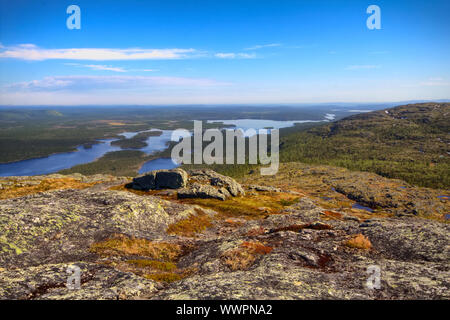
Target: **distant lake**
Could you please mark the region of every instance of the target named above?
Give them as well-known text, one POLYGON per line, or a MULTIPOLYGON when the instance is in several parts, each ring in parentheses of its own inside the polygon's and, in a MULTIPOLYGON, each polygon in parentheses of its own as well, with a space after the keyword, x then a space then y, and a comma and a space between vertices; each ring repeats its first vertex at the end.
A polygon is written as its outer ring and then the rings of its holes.
POLYGON ((140 168, 139 173, 139 174, 143 174, 143 173, 155 170, 168 169, 172 169, 176 168, 180 165, 175 163, 174 163, 171 158, 160 158, 152 160, 151 160, 147 162, 140 168))
MULTIPOLYGON (((109 152, 124 150, 117 146, 111 145, 111 142, 118 139, 104 139, 93 145, 89 148, 82 146, 77 146, 77 151, 54 154, 44 157, 31 159, 8 163, 0 164, 0 176, 17 176, 40 175, 54 173, 64 169, 68 169, 76 165, 88 163, 94 161, 109 152)), ((221 123, 229 125, 234 125, 236 129, 243 129, 244 131, 251 128, 257 130, 267 128, 272 128, 277 129, 294 126, 296 123, 319 122, 330 121, 334 119, 334 114, 326 114, 323 120, 306 120, 284 121, 256 119, 218 120, 208 120, 207 123, 221 123)), ((160 136, 151 136, 146 139, 147 145, 140 149, 132 149, 139 150, 149 155, 156 152, 165 150, 168 143, 171 139, 172 130, 165 130, 151 129, 146 131, 158 130, 163 132, 160 136)), ((161 169, 171 169, 177 167, 170 158, 161 158, 148 161, 140 168, 139 173, 161 169)), ((139 133, 144 131, 138 132, 124 132, 120 134, 126 138, 131 138, 139 133)))
MULTIPOLYGON (((46 157, 31 159, 8 163, 0 164, 0 176, 17 176, 40 175, 48 174, 57 172, 61 170, 70 168, 76 165, 88 163, 97 159, 109 152, 122 150, 120 147, 111 145, 111 142, 118 139, 106 139, 98 140, 98 144, 93 144, 91 148, 86 148, 82 146, 77 147, 77 151, 53 154, 46 157)), ((151 154, 158 151, 162 151, 166 148, 166 144, 171 138, 172 130, 158 130, 163 132, 160 136, 151 136, 146 139, 148 146, 139 149, 147 154, 151 154)), ((119 134, 129 138, 135 136, 138 132, 127 132, 119 134)))
POLYGON ((91 148, 86 148, 83 146, 79 146, 75 152, 70 152, 54 154, 47 157, 37 158, 2 164, 0 164, 0 176, 17 176, 40 175, 53 173, 80 164, 91 162, 110 151, 116 151, 120 150, 120 147, 110 145, 110 142, 115 139, 111 139, 109 140, 99 140, 99 144, 93 144, 91 148))
POLYGON ((249 129, 254 129, 256 130, 268 128, 274 129, 278 129, 295 126, 295 124, 320 122, 331 121, 335 119, 335 115, 330 113, 326 113, 323 120, 301 120, 287 121, 277 120, 255 119, 248 119, 226 120, 208 120, 207 123, 222 123, 226 125, 233 125, 236 127, 232 129, 241 129, 245 131, 249 129))

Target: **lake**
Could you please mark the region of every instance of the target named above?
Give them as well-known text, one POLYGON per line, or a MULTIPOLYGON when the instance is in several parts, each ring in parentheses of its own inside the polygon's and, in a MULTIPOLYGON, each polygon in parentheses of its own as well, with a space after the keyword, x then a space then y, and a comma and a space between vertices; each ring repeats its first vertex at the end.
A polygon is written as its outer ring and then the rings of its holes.
MULTIPOLYGON (((98 144, 93 144, 91 148, 86 148, 83 146, 78 146, 77 151, 54 154, 44 157, 31 159, 8 163, 0 164, 0 176, 17 176, 40 175, 54 173, 64 169, 68 169, 76 165, 88 163, 94 161, 109 152, 122 150, 119 146, 111 146, 111 142, 117 139, 98 140, 98 144)), ((285 121, 258 119, 217 120, 208 120, 208 123, 218 122, 230 125, 246 130, 251 128, 257 130, 267 128, 273 128, 278 129, 293 126, 297 123, 316 122, 330 121, 334 119, 334 114, 326 114, 323 120, 307 120, 285 121)), ((171 139, 172 130, 165 130, 151 129, 146 131, 158 130, 163 132, 160 136, 151 136, 146 141, 148 145, 138 150, 144 152, 149 155, 156 152, 165 150, 168 143, 171 139)), ((162 169, 171 169, 177 167, 170 158, 161 158, 148 161, 140 168, 139 173, 143 173, 148 171, 162 169)), ((131 138, 140 132, 124 132, 120 134, 126 138, 131 138)))
POLYGON ((147 162, 140 168, 139 173, 139 174, 143 174, 143 173, 155 170, 168 169, 172 169, 176 168, 180 165, 175 163, 174 163, 171 158, 160 158, 152 160, 151 160, 147 162))
MULTIPOLYGON (((54 154, 44 157, 31 159, 8 163, 0 164, 0 176, 17 176, 40 175, 48 174, 57 172, 61 170, 70 168, 76 165, 88 163, 94 161, 109 152, 122 150, 120 147, 111 145, 111 142, 118 139, 107 139, 103 140, 98 140, 98 144, 93 144, 91 148, 86 148, 82 146, 77 147, 77 151, 54 154)), ((146 141, 148 145, 138 150, 150 154, 158 151, 162 151, 166 148, 166 144, 171 138, 172 130, 159 130, 163 133, 159 136, 151 136, 146 141)), ((126 132, 120 134, 129 139, 140 132, 126 132)))
POLYGON ((235 127, 231 129, 241 129, 245 131, 249 129, 254 129, 256 130, 268 128, 274 129, 278 129, 295 126, 295 124, 321 122, 331 121, 335 119, 335 115, 330 113, 326 113, 323 120, 301 120, 287 121, 277 120, 255 119, 247 119, 225 120, 208 120, 207 123, 222 123, 226 125, 234 125, 235 127))

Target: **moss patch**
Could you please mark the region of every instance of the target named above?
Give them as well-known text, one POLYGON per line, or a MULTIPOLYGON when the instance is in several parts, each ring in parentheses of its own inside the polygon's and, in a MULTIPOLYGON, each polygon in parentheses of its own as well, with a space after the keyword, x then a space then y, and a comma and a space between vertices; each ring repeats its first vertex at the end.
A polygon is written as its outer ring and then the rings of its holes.
POLYGON ((298 196, 285 193, 264 193, 262 192, 257 195, 247 195, 244 197, 234 197, 223 201, 215 199, 183 199, 182 202, 185 203, 196 204, 217 211, 219 214, 219 218, 241 217, 249 219, 257 219, 267 215, 269 213, 274 214, 278 213, 290 203, 298 200, 298 196), (282 201, 285 201, 283 205, 282 201))
POLYGON ((176 269, 176 265, 172 262, 163 262, 154 260, 138 259, 133 259, 131 260, 127 260, 127 264, 128 263, 141 268, 148 268, 155 269, 161 271, 172 271, 176 269))
POLYGON ((147 274, 146 273, 145 278, 156 281, 161 282, 165 282, 169 283, 173 282, 178 281, 186 277, 185 275, 177 273, 171 272, 173 273, 163 273, 151 274, 147 274))
POLYGON ((182 253, 181 245, 163 242, 154 242, 144 239, 132 238, 120 235, 110 239, 95 243, 91 246, 90 250, 95 253, 106 256, 117 255, 122 256, 131 255, 135 255, 153 258, 154 259, 164 261, 172 261, 178 258, 182 253))
POLYGON ((196 235, 194 234, 200 233, 206 229, 212 226, 212 220, 210 216, 199 209, 195 209, 197 215, 192 215, 185 219, 179 221, 173 224, 169 225, 167 232, 169 234, 173 234, 183 236, 192 237, 196 235))

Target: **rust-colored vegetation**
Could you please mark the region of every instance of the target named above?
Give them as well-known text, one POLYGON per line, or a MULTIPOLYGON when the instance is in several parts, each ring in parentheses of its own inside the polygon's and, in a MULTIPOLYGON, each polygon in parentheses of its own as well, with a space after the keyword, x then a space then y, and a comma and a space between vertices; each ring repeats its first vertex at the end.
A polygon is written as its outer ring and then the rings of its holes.
POLYGON ((226 251, 221 255, 221 259, 224 265, 228 266, 232 271, 241 270, 245 270, 249 269, 256 259, 258 255, 263 255, 268 254, 274 249, 259 242, 243 242, 240 247, 230 250, 226 251))
POLYGON ((342 219, 343 215, 341 213, 333 211, 326 210, 322 212, 324 213, 325 219, 335 220, 339 220, 342 219))
POLYGON ((185 253, 184 248, 177 244, 151 241, 144 239, 134 238, 123 235, 115 235, 115 237, 93 244, 89 250, 100 255, 112 259, 104 263, 113 265, 117 269, 126 272, 132 272, 155 281, 168 282, 177 281, 186 277, 193 273, 194 269, 178 269, 176 263, 181 256, 185 253), (123 260, 123 256, 129 258, 128 260, 123 260))
POLYGON ((246 235, 249 237, 253 237, 265 234, 266 232, 266 230, 262 227, 261 226, 259 227, 253 228, 247 231, 246 235))
POLYGON ((229 218, 222 221, 228 226, 237 227, 238 227, 242 225, 243 223, 244 222, 231 218, 229 218))
POLYGON ((158 270, 163 271, 172 271, 176 269, 177 268, 175 263, 171 262, 163 262, 155 260, 137 259, 133 259, 131 260, 127 260, 127 264, 128 263, 140 268, 149 268, 158 270))
POLYGON ((348 247, 361 249, 368 250, 372 248, 372 245, 370 241, 367 237, 362 234, 358 234, 351 239, 350 239, 344 242, 344 245, 348 246, 348 247))
POLYGON ((154 242, 144 239, 129 237, 122 235, 118 235, 115 237, 93 244, 90 249, 93 252, 103 256, 129 256, 127 255, 147 257, 158 260, 165 261, 175 261, 182 253, 182 249, 180 245, 164 242, 154 242))
POLYGON ((232 271, 243 270, 247 270, 254 262, 256 258, 254 254, 245 249, 237 248, 239 249, 228 250, 222 254, 221 258, 224 264, 229 267, 232 271))
POLYGON ((267 215, 268 214, 277 214, 290 203, 298 199, 298 196, 286 193, 261 193, 257 195, 247 195, 244 197, 234 197, 223 201, 215 199, 183 199, 182 202, 185 203, 196 204, 217 211, 220 217, 225 219, 235 217, 241 217, 247 219, 257 219, 267 215), (267 210, 261 210, 261 208, 265 208, 267 210))
POLYGON ((145 278, 159 282, 165 282, 169 283, 181 280, 186 277, 186 275, 178 273, 173 272, 169 272, 167 273, 159 273, 145 274, 144 276, 145 278))
POLYGON ((249 251, 253 253, 262 254, 260 255, 269 254, 273 249, 273 248, 269 246, 266 246, 259 242, 248 242, 246 241, 242 243, 241 246, 245 248, 249 251))
POLYGON ((173 224, 169 225, 167 232, 168 234, 172 234, 189 237, 192 237, 199 233, 203 232, 206 229, 212 226, 212 220, 210 216, 201 210, 195 209, 197 215, 192 215, 185 219, 179 221, 173 224))
POLYGON ((39 184, 33 185, 24 185, 23 186, 21 182, 17 182, 11 186, 7 186, 1 191, 0 196, 0 200, 24 196, 26 195, 53 190, 68 189, 83 189, 92 186, 97 183, 83 183, 73 178, 68 177, 66 178, 53 178, 43 179, 39 184))

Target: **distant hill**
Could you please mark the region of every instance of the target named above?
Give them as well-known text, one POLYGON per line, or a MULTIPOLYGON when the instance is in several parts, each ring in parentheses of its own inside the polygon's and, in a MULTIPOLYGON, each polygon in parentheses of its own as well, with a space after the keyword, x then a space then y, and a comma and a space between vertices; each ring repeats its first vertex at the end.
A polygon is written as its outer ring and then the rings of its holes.
POLYGON ((55 110, 8 110, 3 111, 3 109, 0 113, 0 121, 23 121, 32 119, 35 120, 47 119, 57 117, 61 117, 64 115, 60 112, 55 110))
POLYGON ((422 103, 405 105, 378 111, 350 116, 335 122, 301 131, 287 134, 281 139, 280 156, 282 162, 298 161, 308 163, 317 163, 345 167, 352 170, 371 171, 386 177, 399 178, 416 185, 437 188, 450 188, 450 103, 422 103))

